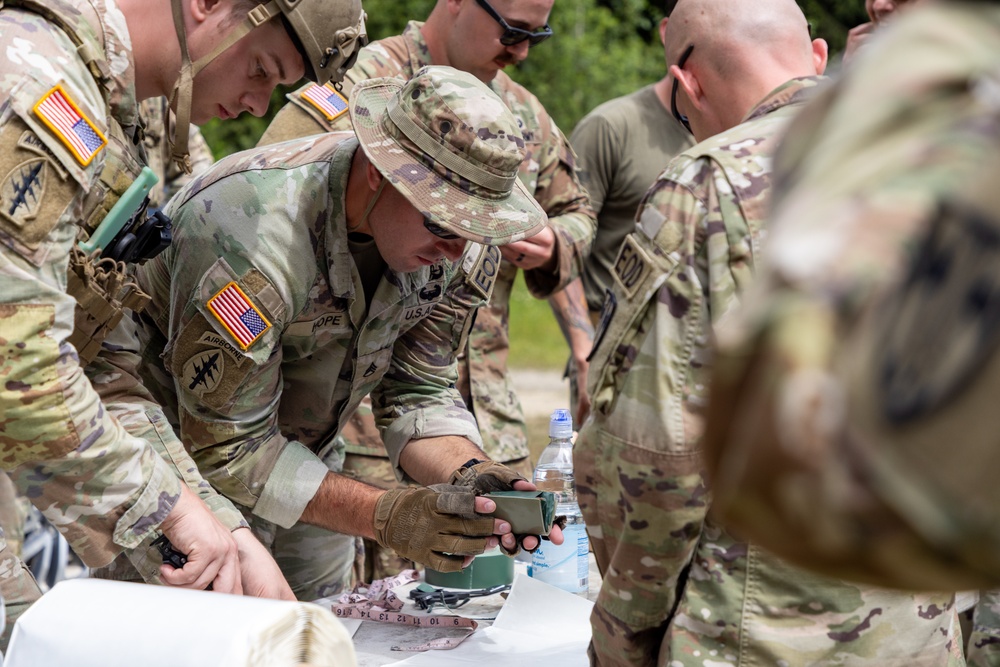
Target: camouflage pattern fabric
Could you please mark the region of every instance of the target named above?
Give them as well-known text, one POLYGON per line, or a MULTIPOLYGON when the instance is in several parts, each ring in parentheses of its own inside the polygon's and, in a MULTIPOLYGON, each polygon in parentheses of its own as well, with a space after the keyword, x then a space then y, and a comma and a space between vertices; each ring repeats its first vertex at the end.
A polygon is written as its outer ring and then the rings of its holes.
POLYGON ((793 79, 764 98, 740 124, 681 153, 658 178, 637 213, 637 231, 627 237, 615 262, 613 294, 606 302, 588 379, 594 415, 580 431, 574 450, 578 494, 603 582, 592 617, 592 662, 601 665, 657 665, 711 667, 726 665, 961 665, 960 633, 952 595, 910 595, 872 589, 816 576, 793 567, 755 546, 735 539, 707 517, 711 502, 701 449, 710 364, 709 343, 713 329, 750 282, 761 251, 771 176, 771 158, 779 135, 819 80, 814 78, 793 79))
POLYGON ((894 586, 956 590, 993 587, 1000 583, 1000 537, 997 521, 995 392, 988 383, 997 376, 993 321, 997 238, 1000 117, 998 53, 1000 9, 993 3, 923 3, 907 12, 851 63, 837 87, 810 106, 792 127, 778 159, 774 223, 764 271, 733 318, 721 329, 706 442, 719 487, 715 508, 739 530, 786 557, 835 575, 894 586))
MULTIPOLYGON (((0 400, 5 435, 0 441, 0 458, 15 484, 59 528, 88 566, 104 565, 124 547, 133 547, 152 535, 178 498, 179 483, 173 471, 145 443, 127 434, 106 410, 78 364, 76 351, 65 342, 74 325, 75 302, 66 293, 67 262, 85 206, 85 199, 103 165, 106 151, 93 138, 108 131, 110 122, 134 126, 135 96, 131 63, 119 57, 108 68, 107 90, 100 89, 65 32, 39 15, 11 7, 9 2, 0 13, 0 79, 5 81, 0 126, 0 210, 0 271, 5 287, 0 298, 0 325, 5 343, 0 372, 4 379, 0 400), (67 130, 52 129, 34 105, 52 96, 75 103, 89 142, 77 148, 67 130)), ((128 53, 127 28, 113 1, 96 10, 87 2, 66 0, 46 4, 72 20, 79 36, 89 39, 90 54, 128 53)))
MULTIPOLYGON (((526 283, 534 296, 542 299, 564 286, 579 274, 596 229, 596 218, 576 174, 575 157, 567 141, 535 97, 501 71, 489 85, 516 116, 526 144, 526 156, 519 175, 522 183, 544 209, 557 238, 558 268, 554 276, 538 269, 525 272, 526 283)), ((494 293, 487 308, 480 309, 459 365, 459 386, 466 403, 475 416, 482 434, 484 451, 494 460, 506 462, 528 457, 526 421, 507 369, 509 300, 518 267, 504 260, 495 269, 494 293)), ((373 42, 363 49, 344 81, 344 96, 360 81, 376 77, 391 76, 407 79, 422 67, 433 62, 420 29, 423 23, 412 21, 400 35, 373 42)), ((308 99, 327 98, 334 93, 328 86, 319 97, 311 94, 315 87, 307 86, 289 95, 290 102, 277 115, 261 140, 261 145, 330 130, 350 130, 350 114, 339 111, 342 103, 333 97, 334 108, 316 104, 308 99)), ((348 441, 347 452, 385 457, 384 449, 348 441)))
MULTIPOLYGON (((400 450, 411 438, 455 435, 479 442, 478 429, 454 387, 456 346, 466 333, 471 311, 489 296, 474 282, 481 277, 471 254, 456 264, 445 260, 406 275, 385 269, 371 302, 367 303, 346 232, 345 193, 351 161, 360 144, 352 134, 330 133, 230 156, 193 180, 166 208, 174 221, 175 241, 167 251, 138 269, 138 279, 154 300, 141 319, 145 374, 206 479, 247 513, 262 538, 261 520, 287 530, 294 526, 328 472, 343 460, 336 436, 365 395, 372 394, 375 416, 396 469, 400 450), (240 338, 209 305, 214 298, 239 294, 254 328, 252 338, 240 338)), ((499 255, 497 248, 474 245, 481 257, 499 255)), ((280 549, 272 547, 284 570, 280 549)))
POLYGON ((980 591, 978 601, 972 611, 972 619, 971 630, 966 642, 966 656, 968 667, 997 667, 1000 663, 1000 590, 980 591))
POLYGON ((173 116, 165 97, 147 99, 140 103, 140 113, 144 123, 143 143, 146 153, 148 165, 160 179, 149 193, 150 207, 159 209, 196 174, 208 168, 215 161, 210 148, 197 126, 191 126, 189 131, 188 146, 192 169, 191 176, 179 168, 171 160, 169 143, 166 138, 169 130, 167 124, 173 116))
POLYGON ((29 569, 7 543, 4 537, 4 531, 0 527, 0 601, 5 613, 5 624, 0 635, 0 652, 6 651, 16 621, 42 593, 29 569))
POLYGON ((4 473, 0 472, 0 528, 4 531, 8 552, 20 557, 24 540, 25 528, 24 524, 27 518, 30 503, 23 496, 19 495, 9 477, 4 473))

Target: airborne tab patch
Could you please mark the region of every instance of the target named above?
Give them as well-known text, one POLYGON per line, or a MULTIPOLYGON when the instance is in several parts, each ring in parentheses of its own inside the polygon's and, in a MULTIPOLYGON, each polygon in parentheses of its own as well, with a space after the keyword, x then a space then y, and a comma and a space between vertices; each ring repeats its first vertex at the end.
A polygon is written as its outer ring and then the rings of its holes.
POLYGON ((107 140, 98 128, 93 124, 73 101, 61 85, 57 85, 35 104, 33 111, 53 133, 73 154, 81 165, 86 166, 93 160, 94 156, 106 146, 107 140))
POLYGON ((301 97, 323 113, 328 121, 332 121, 348 110, 348 100, 332 86, 327 84, 321 86, 317 84, 311 84, 301 93, 301 97))
POLYGON ((233 336, 240 347, 245 351, 267 331, 272 325, 263 314, 234 282, 230 282, 207 302, 207 307, 233 336))

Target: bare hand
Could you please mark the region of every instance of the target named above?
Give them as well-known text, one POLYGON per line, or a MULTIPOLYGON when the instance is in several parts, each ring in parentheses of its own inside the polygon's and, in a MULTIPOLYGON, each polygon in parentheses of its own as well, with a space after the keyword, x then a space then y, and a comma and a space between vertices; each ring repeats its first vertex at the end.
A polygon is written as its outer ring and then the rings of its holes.
POLYGON ((248 596, 295 601, 297 599, 272 556, 248 528, 239 528, 231 533, 238 546, 243 593, 248 596))
POLYGON ((555 255, 556 241, 555 234, 551 228, 547 226, 535 235, 527 239, 509 244, 500 248, 502 256, 516 266, 524 270, 536 269, 540 267, 551 270, 555 265, 555 255))
POLYGON ((180 499, 160 527, 176 550, 187 555, 187 562, 180 570, 167 565, 161 565, 160 572, 162 580, 167 585, 203 590, 211 584, 214 591, 235 594, 243 594, 239 572, 238 551, 236 542, 230 533, 215 517, 209 509, 195 494, 182 484, 180 499))

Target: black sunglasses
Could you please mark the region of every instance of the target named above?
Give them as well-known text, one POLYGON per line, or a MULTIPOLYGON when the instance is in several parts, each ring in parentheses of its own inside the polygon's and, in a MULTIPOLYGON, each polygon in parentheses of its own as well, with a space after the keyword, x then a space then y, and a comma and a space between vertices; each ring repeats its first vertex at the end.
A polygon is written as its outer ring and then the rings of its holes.
POLYGON ((553 32, 548 23, 536 31, 530 31, 514 27, 508 24, 502 16, 485 0, 475 0, 504 30, 499 40, 503 45, 510 46, 517 44, 525 40, 529 41, 530 46, 536 45, 552 36, 553 32))
POLYGON ((444 228, 431 221, 426 217, 424 217, 423 224, 426 229, 433 235, 445 240, 456 240, 463 237, 461 237, 448 231, 444 228))
MULTIPOLYGON (((691 134, 691 128, 687 116, 679 113, 676 104, 676 98, 678 89, 679 81, 675 76, 672 83, 671 98, 671 111, 675 119, 684 126, 687 131, 691 134)), ((693 43, 682 54, 677 63, 678 69, 682 69, 686 63, 694 49, 693 43)))

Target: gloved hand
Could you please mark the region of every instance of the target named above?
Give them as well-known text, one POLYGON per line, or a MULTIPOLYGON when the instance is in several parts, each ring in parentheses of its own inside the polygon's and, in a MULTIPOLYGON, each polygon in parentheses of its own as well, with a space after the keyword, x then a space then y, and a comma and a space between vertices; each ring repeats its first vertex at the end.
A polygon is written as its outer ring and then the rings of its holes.
POLYGON ((471 466, 467 464, 455 471, 452 475, 449 483, 453 485, 472 487, 478 496, 496 491, 506 491, 513 490, 514 483, 520 480, 528 482, 522 475, 502 464, 492 461, 478 461, 474 459, 475 463, 471 466))
MULTIPOLYGON (((512 469, 500 463, 493 461, 481 461, 473 460, 457 470, 451 476, 450 483, 454 485, 473 487, 477 495, 482 495, 496 491, 505 491, 514 490, 514 484, 519 481, 529 484, 529 488, 534 488, 523 476, 512 469)), ((508 556, 516 556, 522 548, 532 554, 539 546, 529 549, 524 546, 524 540, 528 535, 515 535, 516 542, 510 549, 501 541, 499 546, 508 556)))
POLYGON ((494 534, 494 520, 492 516, 475 513, 475 494, 471 488, 444 484, 437 484, 429 487, 398 489, 385 492, 376 505, 374 528, 378 544, 394 550, 403 557, 416 561, 441 572, 456 572, 462 569, 464 555, 482 554, 487 548, 487 539, 494 534))

